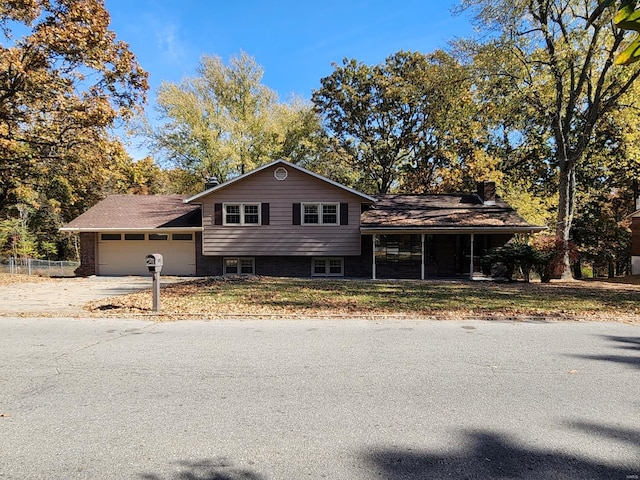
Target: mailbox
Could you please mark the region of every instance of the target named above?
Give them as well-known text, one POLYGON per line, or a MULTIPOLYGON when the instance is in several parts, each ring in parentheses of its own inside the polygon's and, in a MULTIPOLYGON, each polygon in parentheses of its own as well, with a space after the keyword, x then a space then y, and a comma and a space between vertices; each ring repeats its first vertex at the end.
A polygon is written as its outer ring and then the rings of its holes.
POLYGON ((154 254, 148 254, 146 257, 146 264, 148 268, 149 272, 161 272, 163 264, 163 255, 156 253, 154 254))

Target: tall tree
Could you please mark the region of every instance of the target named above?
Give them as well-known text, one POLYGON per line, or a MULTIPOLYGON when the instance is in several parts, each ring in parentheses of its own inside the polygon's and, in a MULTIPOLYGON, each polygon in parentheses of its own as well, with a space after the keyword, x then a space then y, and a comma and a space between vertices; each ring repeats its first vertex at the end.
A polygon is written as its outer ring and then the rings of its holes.
POLYGON ((157 102, 160 119, 159 125, 149 125, 147 132, 151 145, 170 165, 184 168, 202 181, 211 175, 221 182, 241 172, 242 168, 250 169, 275 159, 282 158, 296 163, 316 154, 314 143, 321 133, 320 123, 310 106, 298 99, 280 104, 276 92, 261 84, 263 70, 250 55, 242 53, 230 59, 229 64, 225 65, 219 56, 202 56, 197 77, 184 79, 180 84, 165 82, 159 88, 157 102))
MULTIPOLYGON (((605 117, 595 132, 594 141, 587 152, 584 165, 578 172, 577 181, 584 186, 578 192, 581 207, 576 213, 573 237, 582 260, 598 265, 609 265, 609 275, 625 272, 626 265, 630 265, 630 242, 631 238, 628 215, 635 210, 635 202, 638 195, 638 177, 640 170, 640 109, 636 99, 640 99, 640 81, 632 87, 625 97, 628 102, 628 107, 605 117)), ((576 267, 575 272, 580 273, 576 267)))
POLYGON ((122 154, 122 147, 108 133, 118 119, 128 119, 145 99, 148 76, 140 67, 125 43, 116 40, 115 34, 108 29, 110 18, 102 0, 1 0, 0 8, 0 217, 15 217, 17 205, 26 205, 30 210, 29 225, 41 218, 69 219, 78 208, 84 207, 107 182, 117 158, 122 154))
MULTIPOLYGON (((640 9, 636 8, 637 0, 603 0, 599 0, 599 4, 587 21, 589 25, 596 21, 605 11, 605 10, 613 5, 619 4, 619 8, 614 18, 615 25, 619 28, 636 32, 640 32, 640 9)), ((627 45, 625 49, 619 54, 615 61, 616 64, 627 65, 634 63, 640 60, 640 35, 636 34, 627 45)))
POLYGON ((530 111, 529 122, 537 126, 538 135, 551 146, 551 156, 545 160, 558 174, 558 206, 556 235, 564 247, 565 254, 561 274, 562 278, 571 278, 569 244, 576 208, 577 174, 585 162, 585 155, 593 140, 594 132, 606 114, 624 107, 622 98, 640 75, 639 68, 614 69, 614 60, 623 41, 624 32, 613 27, 609 11, 584 28, 596 5, 596 1, 572 0, 462 0, 462 7, 473 10, 480 25, 492 32, 477 48, 483 55, 491 55, 496 61, 491 65, 486 61, 481 75, 489 85, 495 79, 500 79, 504 87, 521 99, 523 108, 530 111))
POLYGON ((336 65, 333 74, 321 80, 322 87, 312 95, 317 109, 323 116, 337 154, 343 156, 355 172, 360 172, 359 187, 365 190, 386 193, 392 189, 428 192, 459 187, 464 177, 464 167, 468 168, 468 173, 477 177, 495 171, 493 163, 477 142, 482 126, 477 120, 471 97, 471 85, 467 71, 450 56, 440 50, 430 55, 401 51, 389 57, 381 65, 369 66, 355 60, 344 60, 342 65, 336 65))

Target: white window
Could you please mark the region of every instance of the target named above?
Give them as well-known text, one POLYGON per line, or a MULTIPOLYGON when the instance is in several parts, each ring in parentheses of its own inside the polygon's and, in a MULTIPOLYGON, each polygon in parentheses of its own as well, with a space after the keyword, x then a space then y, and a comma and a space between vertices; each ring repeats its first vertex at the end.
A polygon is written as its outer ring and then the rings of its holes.
POLYGON ((339 213, 339 203, 302 203, 302 225, 338 225, 339 213))
POLYGON ((239 204, 224 204, 224 220, 223 225, 261 225, 260 208, 260 204, 256 203, 241 203, 239 204))
POLYGON ((247 274, 255 274, 255 262, 254 258, 224 258, 224 275, 247 274))
POLYGON ((167 234, 149 234, 149 240, 154 240, 165 241, 169 239, 169 235, 167 234))
POLYGON ((312 276, 344 276, 344 262, 342 257, 317 257, 312 259, 312 276))

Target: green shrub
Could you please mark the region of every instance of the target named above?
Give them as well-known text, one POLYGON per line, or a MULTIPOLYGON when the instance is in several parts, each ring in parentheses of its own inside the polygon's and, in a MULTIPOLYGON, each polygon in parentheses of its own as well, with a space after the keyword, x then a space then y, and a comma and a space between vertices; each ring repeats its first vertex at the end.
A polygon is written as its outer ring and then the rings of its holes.
POLYGON ((516 270, 520 270, 522 273, 526 282, 529 282, 531 270, 534 269, 539 272, 540 265, 546 262, 544 254, 532 246, 522 242, 509 242, 503 246, 492 249, 488 254, 482 257, 481 262, 482 265, 491 269, 491 275, 496 278, 502 278, 511 281, 516 270))

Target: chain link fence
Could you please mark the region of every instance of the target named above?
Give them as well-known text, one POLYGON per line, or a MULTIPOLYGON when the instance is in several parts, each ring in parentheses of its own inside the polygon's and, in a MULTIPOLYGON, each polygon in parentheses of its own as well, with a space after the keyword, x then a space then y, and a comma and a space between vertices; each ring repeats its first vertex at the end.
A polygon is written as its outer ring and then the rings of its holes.
POLYGON ((69 261, 56 261, 27 258, 22 258, 9 257, 5 258, 0 258, 0 273, 47 276, 54 277, 71 277, 75 276, 74 271, 80 264, 79 262, 69 261))

